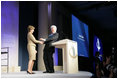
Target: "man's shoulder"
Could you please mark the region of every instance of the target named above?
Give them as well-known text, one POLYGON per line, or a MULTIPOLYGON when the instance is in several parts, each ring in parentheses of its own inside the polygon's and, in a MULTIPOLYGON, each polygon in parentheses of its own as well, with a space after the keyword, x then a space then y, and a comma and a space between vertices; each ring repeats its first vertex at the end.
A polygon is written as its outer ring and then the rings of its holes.
POLYGON ((55 35, 59 35, 59 33, 55 33, 55 35))

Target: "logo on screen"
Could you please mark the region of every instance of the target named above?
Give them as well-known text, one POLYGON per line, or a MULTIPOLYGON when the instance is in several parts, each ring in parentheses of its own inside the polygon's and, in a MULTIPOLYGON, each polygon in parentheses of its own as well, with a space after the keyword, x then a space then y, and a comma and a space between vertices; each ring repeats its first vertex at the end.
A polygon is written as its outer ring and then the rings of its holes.
POLYGON ((97 39, 96 46, 99 52, 100 48, 101 50, 100 43, 100 42, 98 38, 97 39))

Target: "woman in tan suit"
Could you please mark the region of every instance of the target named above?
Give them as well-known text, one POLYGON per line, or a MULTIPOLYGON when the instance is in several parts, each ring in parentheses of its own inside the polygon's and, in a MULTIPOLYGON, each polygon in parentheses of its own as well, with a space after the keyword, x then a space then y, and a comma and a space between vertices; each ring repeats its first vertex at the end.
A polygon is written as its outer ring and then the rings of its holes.
POLYGON ((37 54, 36 47, 36 43, 37 43, 41 44, 42 42, 35 39, 35 36, 34 38, 33 34, 35 27, 30 25, 29 24, 28 29, 27 39, 28 41, 27 48, 29 55, 29 60, 27 73, 30 74, 34 74, 32 71, 33 66, 34 64, 34 60, 36 60, 36 52, 37 54))

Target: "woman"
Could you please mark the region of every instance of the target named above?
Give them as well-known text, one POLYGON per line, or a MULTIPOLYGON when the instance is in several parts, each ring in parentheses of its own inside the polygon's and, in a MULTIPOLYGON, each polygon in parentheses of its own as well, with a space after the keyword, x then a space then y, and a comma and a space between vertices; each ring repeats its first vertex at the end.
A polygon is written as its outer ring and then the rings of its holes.
POLYGON ((30 25, 28 27, 28 31, 27 38, 28 42, 27 47, 29 55, 29 60, 27 73, 30 74, 34 74, 32 71, 33 66, 34 64, 34 60, 36 60, 36 56, 37 50, 36 52, 36 47, 35 43, 40 43, 41 45, 42 42, 35 39, 35 36, 34 38, 33 34, 35 27, 30 25))

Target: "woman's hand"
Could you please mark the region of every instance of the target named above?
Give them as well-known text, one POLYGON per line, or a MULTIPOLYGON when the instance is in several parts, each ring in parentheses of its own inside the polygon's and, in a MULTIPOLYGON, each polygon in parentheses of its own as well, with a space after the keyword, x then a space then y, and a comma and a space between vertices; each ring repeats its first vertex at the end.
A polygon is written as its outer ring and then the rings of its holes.
POLYGON ((40 44, 44 44, 44 42, 42 41, 40 41, 40 44))

